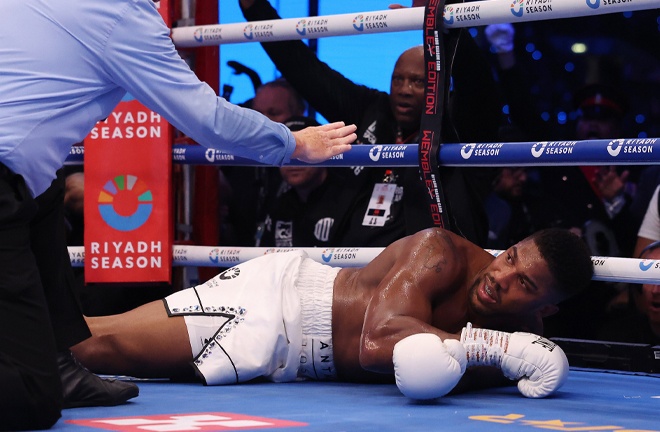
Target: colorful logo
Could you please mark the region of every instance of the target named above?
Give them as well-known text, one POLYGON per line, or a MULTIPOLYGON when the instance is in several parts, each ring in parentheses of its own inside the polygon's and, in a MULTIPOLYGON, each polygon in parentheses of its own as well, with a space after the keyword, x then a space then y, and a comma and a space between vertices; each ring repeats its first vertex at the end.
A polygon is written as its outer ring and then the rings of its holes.
POLYGON ((452 6, 447 6, 445 9, 446 14, 443 14, 443 19, 446 24, 450 25, 454 23, 454 11, 452 6))
POLYGON ((523 15, 524 7, 523 9, 524 1, 525 0, 514 0, 512 4, 510 5, 511 11, 512 14, 517 17, 521 17, 523 15))
POLYGON ((120 231, 132 231, 138 229, 147 221, 151 214, 153 207, 153 197, 145 182, 132 175, 120 175, 107 182, 100 193, 98 199, 98 208, 102 218, 111 228, 120 231))
POLYGON ((245 26, 243 30, 243 33, 246 39, 251 40, 253 39, 253 25, 251 24, 249 24, 245 26))
POLYGON ((334 253, 334 248, 330 248, 324 250, 321 255, 323 261, 327 263, 331 261, 334 253))
POLYGON ((355 29, 360 32, 364 30, 364 25, 363 20, 364 22, 364 16, 361 14, 355 17, 352 24, 355 29))
POLYGON ((304 36, 306 35, 306 20, 304 19, 302 19, 298 21, 296 25, 296 31, 299 35, 304 36))
POLYGON ((200 43, 203 42, 203 30, 201 27, 194 30, 193 37, 196 41, 200 43))
POLYGON ((217 264, 218 264, 219 260, 219 250, 218 248, 214 248, 210 251, 209 256, 209 258, 212 263, 217 264))

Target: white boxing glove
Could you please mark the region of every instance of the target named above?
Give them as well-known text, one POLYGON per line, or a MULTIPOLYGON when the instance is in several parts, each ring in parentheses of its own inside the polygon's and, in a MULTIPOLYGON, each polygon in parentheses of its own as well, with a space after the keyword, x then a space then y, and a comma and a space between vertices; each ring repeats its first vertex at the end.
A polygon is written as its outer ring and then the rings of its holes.
POLYGON ((396 343, 393 352, 394 373, 397 386, 404 395, 410 398, 424 400, 437 398, 445 395, 455 387, 465 372, 467 365, 466 351, 462 343, 457 340, 448 339, 443 342, 437 335, 428 333, 422 333, 409 336, 396 343))
POLYGON ((505 376, 512 380, 519 380, 518 389, 525 397, 536 398, 545 397, 553 393, 564 384, 568 376, 569 366, 566 356, 562 349, 552 341, 534 334, 521 332, 509 333, 493 330, 473 328, 469 322, 461 333, 461 341, 466 349, 468 360, 468 366, 494 366, 500 368, 505 376))

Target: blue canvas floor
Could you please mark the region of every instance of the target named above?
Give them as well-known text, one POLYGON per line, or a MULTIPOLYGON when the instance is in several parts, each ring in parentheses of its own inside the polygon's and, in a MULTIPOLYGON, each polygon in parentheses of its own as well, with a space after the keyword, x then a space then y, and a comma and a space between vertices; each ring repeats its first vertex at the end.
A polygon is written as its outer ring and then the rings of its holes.
POLYGON ((639 375, 580 369, 572 369, 567 383, 553 397, 542 399, 528 399, 521 396, 515 387, 495 389, 442 398, 432 403, 416 403, 401 395, 395 385, 379 385, 307 382, 279 384, 271 383, 244 384, 233 386, 205 387, 200 384, 162 381, 138 381, 140 396, 129 403, 118 407, 69 409, 63 412, 63 418, 53 427, 54 431, 211 431, 234 430, 329 431, 526 431, 543 430, 566 431, 615 431, 619 432, 660 431, 660 375, 639 375))

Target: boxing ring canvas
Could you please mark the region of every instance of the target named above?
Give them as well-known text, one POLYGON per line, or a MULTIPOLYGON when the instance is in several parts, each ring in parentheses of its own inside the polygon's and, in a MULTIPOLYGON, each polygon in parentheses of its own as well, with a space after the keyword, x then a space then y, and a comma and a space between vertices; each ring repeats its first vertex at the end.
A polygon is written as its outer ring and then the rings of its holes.
POLYGON ((628 372, 572 368, 567 383, 553 396, 543 399, 528 399, 520 395, 515 386, 467 393, 422 403, 404 397, 394 384, 365 384, 314 382, 284 383, 252 383, 229 386, 205 387, 197 383, 177 383, 156 380, 138 381, 140 396, 123 406, 67 409, 53 431, 227 431, 231 430, 332 431, 526 431, 543 430, 566 431, 660 431, 660 374, 636 374, 628 372))

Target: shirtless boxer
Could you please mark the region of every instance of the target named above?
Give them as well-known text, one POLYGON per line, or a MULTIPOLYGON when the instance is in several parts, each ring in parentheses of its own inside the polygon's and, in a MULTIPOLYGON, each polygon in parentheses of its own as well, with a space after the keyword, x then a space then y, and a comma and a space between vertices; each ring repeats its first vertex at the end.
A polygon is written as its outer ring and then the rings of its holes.
POLYGON ((455 391, 504 384, 503 376, 518 381, 518 388, 527 397, 543 397, 555 391, 566 378, 569 366, 561 349, 546 339, 525 332, 542 333, 542 318, 557 311, 556 304, 585 288, 594 274, 588 247, 576 236, 562 229, 539 231, 496 257, 453 233, 433 227, 394 242, 365 267, 340 269, 316 263, 299 251, 267 255, 239 265, 198 286, 117 316, 87 318, 93 336, 73 348, 77 358, 94 372, 149 377, 175 377, 195 371, 206 384, 230 384, 262 377, 275 381, 292 381, 300 377, 366 382, 382 381, 394 373, 397 385, 405 395, 421 400, 443 396, 461 382, 455 391))

